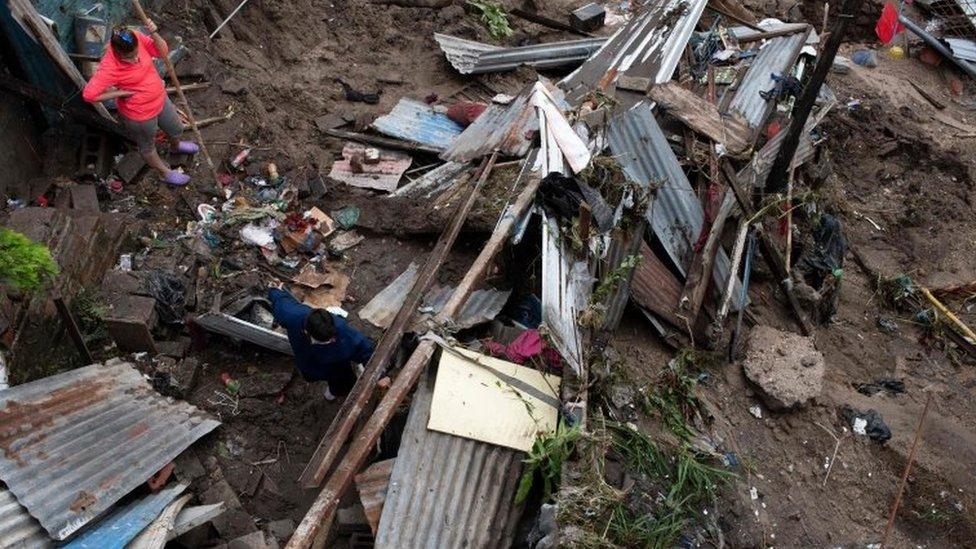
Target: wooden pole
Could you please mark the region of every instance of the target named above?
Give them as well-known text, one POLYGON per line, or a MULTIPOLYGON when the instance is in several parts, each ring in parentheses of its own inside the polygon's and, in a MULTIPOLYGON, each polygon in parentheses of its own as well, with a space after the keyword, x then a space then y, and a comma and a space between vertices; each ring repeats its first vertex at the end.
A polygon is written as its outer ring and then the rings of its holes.
MULTIPOLYGON (((398 375, 370 418, 367 422, 334 472, 287 544, 285 549, 302 549, 323 544, 335 514, 341 497, 351 485, 355 474, 361 469, 372 452, 374 445, 400 405, 415 384, 434 353, 437 344, 429 340, 422 340, 398 375)), ((444 322, 458 314, 476 284, 482 279, 516 223, 532 202, 539 184, 539 178, 533 177, 519 196, 513 206, 504 212, 490 238, 438 316, 435 321, 444 322)))
POLYGON ((62 322, 66 329, 80 355, 84 359, 86 364, 93 364, 95 361, 74 318, 58 290, 54 292, 53 300, 62 322))
POLYGON ((304 488, 318 487, 334 463, 354 427, 365 410, 388 363, 394 355, 411 319, 447 257, 481 188, 491 171, 496 157, 492 156, 483 163, 479 170, 480 174, 465 200, 460 203, 450 223, 440 237, 391 324, 380 339, 363 373, 358 379, 333 420, 298 480, 304 488))
POLYGON ((925 419, 929 409, 933 395, 932 392, 928 392, 925 404, 915 432, 913 441, 907 463, 900 481, 895 500, 892 507, 882 540, 880 545, 882 549, 887 546, 887 542, 894 525, 894 523, 907 481, 920 441, 925 419))
POLYGON ((814 106, 820 90, 834 61, 835 57, 851 23, 862 7, 863 0, 844 0, 839 17, 839 25, 831 33, 823 52, 819 55, 815 69, 793 110, 791 122, 771 169, 765 185, 766 192, 777 192, 784 187, 794 155, 807 120, 814 106))
MULTIPOLYGON (((172 62, 167 54, 162 56, 168 74, 171 81, 181 102, 185 113, 189 121, 195 137, 199 144, 201 153, 202 153, 213 180, 213 185, 218 185, 219 177, 215 166, 210 156, 191 110, 189 103, 184 93, 172 62)), ((139 0, 132 0, 133 8, 139 18, 148 29, 150 21, 139 0)), ((153 33, 153 38, 159 38, 158 31, 153 33)))

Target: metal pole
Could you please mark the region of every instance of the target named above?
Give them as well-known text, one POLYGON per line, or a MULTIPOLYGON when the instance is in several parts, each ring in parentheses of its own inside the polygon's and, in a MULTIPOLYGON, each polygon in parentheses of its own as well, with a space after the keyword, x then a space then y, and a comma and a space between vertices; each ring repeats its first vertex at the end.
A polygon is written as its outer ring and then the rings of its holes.
POLYGON ((209 36, 209 39, 213 39, 228 22, 246 5, 249 0, 243 0, 218 26, 209 36))
POLYGON ((940 42, 937 38, 926 32, 917 24, 903 15, 899 15, 899 21, 910 31, 919 37, 928 45, 934 49, 939 53, 954 63, 971 77, 976 79, 976 66, 964 60, 954 57, 949 49, 940 42))
POLYGON ((813 73, 794 109, 791 123, 771 169, 765 187, 766 192, 777 192, 784 187, 791 163, 807 120, 812 110, 822 85, 832 65, 838 50, 854 17, 860 12, 863 0, 845 0, 840 11, 838 28, 832 31, 823 52, 819 57, 813 73))

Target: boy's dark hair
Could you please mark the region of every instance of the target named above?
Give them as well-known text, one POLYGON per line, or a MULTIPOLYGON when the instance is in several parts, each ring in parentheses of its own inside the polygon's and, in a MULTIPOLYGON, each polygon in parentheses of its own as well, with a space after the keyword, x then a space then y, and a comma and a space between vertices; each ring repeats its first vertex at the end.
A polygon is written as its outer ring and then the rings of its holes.
POLYGON ((137 37, 133 31, 123 26, 116 26, 113 29, 110 41, 112 47, 115 52, 121 54, 128 54, 134 51, 137 47, 137 37))
POLYGON ((324 342, 332 340, 336 335, 336 328, 331 314, 323 309, 314 309, 308 316, 305 321, 305 331, 308 336, 317 341, 324 342))

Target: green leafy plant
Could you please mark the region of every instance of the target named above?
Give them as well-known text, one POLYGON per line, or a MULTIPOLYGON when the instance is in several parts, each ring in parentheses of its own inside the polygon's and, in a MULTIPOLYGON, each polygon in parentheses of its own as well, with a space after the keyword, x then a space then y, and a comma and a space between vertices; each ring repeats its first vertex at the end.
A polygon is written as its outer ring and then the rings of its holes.
POLYGON ((505 11, 499 3, 492 2, 489 0, 470 0, 466 2, 480 12, 480 20, 485 25, 493 39, 498 40, 509 37, 513 34, 513 30, 509 25, 505 11))
POLYGON ((537 476, 541 478, 543 490, 543 499, 549 501, 559 483, 563 464, 570 456, 574 450, 576 441, 580 438, 581 433, 578 427, 570 427, 564 423, 560 423, 555 432, 540 434, 534 442, 533 446, 524 462, 525 466, 517 490, 515 500, 517 504, 525 501, 534 485, 537 476))
POLYGON ((31 292, 38 290, 58 273, 58 267, 47 247, 31 240, 22 234, 8 229, 0 229, 0 282, 9 285, 17 290, 31 292))
POLYGON ((601 280, 592 295, 592 302, 597 303, 601 303, 607 299, 616 289, 622 282, 626 280, 632 270, 637 267, 642 259, 641 255, 631 255, 623 259, 618 267, 601 280))

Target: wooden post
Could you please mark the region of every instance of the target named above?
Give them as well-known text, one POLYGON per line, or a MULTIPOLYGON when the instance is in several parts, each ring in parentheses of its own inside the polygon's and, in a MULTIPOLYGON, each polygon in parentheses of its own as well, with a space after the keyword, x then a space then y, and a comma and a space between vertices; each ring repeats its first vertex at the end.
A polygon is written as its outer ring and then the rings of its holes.
POLYGON ((897 492, 881 542, 881 548, 886 547, 897 513, 910 472, 920 440, 926 416, 930 406, 932 398, 932 392, 928 392, 925 404, 915 432, 907 463, 902 475, 897 492))
MULTIPOLYGON (((219 177, 215 166, 210 156, 194 117, 187 99, 184 93, 172 62, 167 55, 163 55, 162 58, 171 81, 181 102, 195 136, 212 177, 214 186, 219 185, 219 177)), ((133 8, 139 18, 148 29, 149 24, 149 19, 139 0, 132 0, 133 8)), ((152 37, 159 38, 159 33, 155 32, 152 37)))
POLYGON ((807 120, 813 108, 821 87, 832 65, 838 50, 846 35, 849 26, 861 9, 863 0, 844 0, 839 16, 839 25, 831 33, 823 52, 818 57, 817 64, 809 81, 803 91, 793 110, 791 122, 772 167, 765 186, 766 192, 777 192, 784 187, 791 163, 807 120))
POLYGON ((496 156, 489 158, 480 166, 480 175, 464 200, 459 205, 449 225, 444 230, 391 324, 380 339, 363 373, 358 379, 349 395, 345 399, 299 479, 300 484, 307 489, 319 486, 334 463, 354 427, 367 406, 388 363, 394 355, 411 318, 417 309, 452 247, 484 183, 491 172, 496 156))
POLYGON ((54 292, 53 300, 62 322, 79 353, 85 361, 86 365, 95 363, 95 361, 74 318, 58 290, 54 292))
MULTIPOLYGON (((314 545, 321 546, 330 527, 341 497, 351 485, 355 475, 362 467, 373 451, 373 447, 399 406, 416 383, 435 351, 436 343, 423 339, 397 376, 392 385, 347 452, 287 544, 285 549, 305 549, 314 545)), ((513 206, 505 211, 487 243, 435 320, 443 323, 458 314, 474 287, 482 278, 497 254, 502 248, 515 224, 532 202, 539 184, 539 178, 533 177, 519 196, 513 206)))

